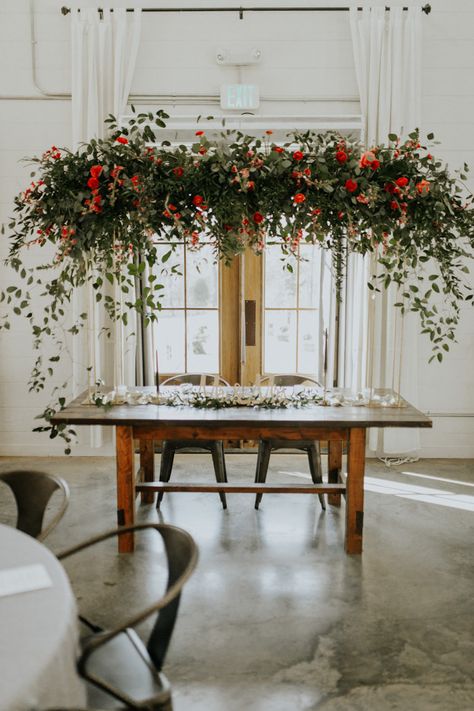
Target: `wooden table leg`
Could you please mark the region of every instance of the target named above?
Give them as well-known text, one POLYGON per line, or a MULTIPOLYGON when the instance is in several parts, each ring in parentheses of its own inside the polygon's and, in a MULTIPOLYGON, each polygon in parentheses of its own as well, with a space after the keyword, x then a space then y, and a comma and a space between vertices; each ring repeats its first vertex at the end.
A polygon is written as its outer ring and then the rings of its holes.
MULTIPOLYGON (((129 426, 121 426, 116 426, 116 465, 117 487, 117 521, 119 526, 134 524, 135 493, 134 466, 133 429, 129 426)), ((134 533, 126 533, 118 537, 118 547, 119 553, 124 553, 133 552, 134 548, 134 533)))
MULTIPOLYGON (((342 457, 343 443, 342 441, 330 440, 328 443, 328 483, 339 483, 339 478, 342 467, 342 457)), ((328 494, 328 503, 333 506, 340 507, 341 503, 341 494, 334 493, 336 494, 328 494)))
POLYGON ((346 516, 345 549, 348 554, 360 554, 362 550, 363 522, 364 508, 364 484, 365 452, 366 432, 365 428, 351 428, 349 432, 348 457, 348 466, 346 486, 346 516))
MULTIPOLYGON (((143 469, 145 482, 150 482, 154 481, 154 444, 153 440, 140 440, 139 444, 140 448, 140 467, 143 469)), ((147 491, 145 492, 141 492, 141 503, 146 504, 153 504, 155 496, 153 491, 147 491)))

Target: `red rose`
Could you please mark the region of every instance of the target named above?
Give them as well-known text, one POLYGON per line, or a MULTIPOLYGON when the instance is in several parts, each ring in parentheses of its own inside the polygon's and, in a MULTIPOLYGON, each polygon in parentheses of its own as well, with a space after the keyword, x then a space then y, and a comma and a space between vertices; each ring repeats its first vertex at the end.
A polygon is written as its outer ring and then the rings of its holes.
POLYGON ((255 188, 255 184, 254 181, 250 180, 247 183, 247 189, 249 190, 253 190, 255 188))
POLYGON ((175 167, 173 170, 174 175, 179 178, 184 174, 184 171, 182 167, 178 166, 179 167, 175 167))
POLYGON ((395 182, 398 187, 402 188, 407 186, 409 182, 409 178, 403 176, 396 179, 395 182))
POLYGON ((200 195, 195 195, 192 201, 195 206, 199 206, 200 205, 204 202, 204 198, 200 195))
POLYGON ((399 209, 399 205, 397 201, 391 201, 390 204, 390 206, 392 210, 396 210, 399 209))
POLYGON ((174 211, 178 210, 177 209, 177 207, 173 204, 169 203, 168 206, 169 210, 174 211))
POLYGON ((339 211, 337 214, 338 219, 340 219, 340 220, 344 217, 344 213, 343 211, 339 211))
POLYGON ((198 150, 199 154, 204 155, 207 153, 207 148, 203 146, 198 150))
POLYGON ((264 218, 264 216, 259 212, 255 212, 253 215, 253 221, 257 224, 259 224, 263 222, 264 218))
POLYGON ((353 193, 357 190, 358 185, 357 182, 351 179, 347 179, 345 183, 345 187, 348 192, 353 193))
POLYGON ((97 178, 93 177, 91 177, 87 182, 88 187, 92 190, 98 189, 99 187, 99 182, 97 178))
POLYGON ((335 156, 337 161, 341 164, 343 164, 348 160, 348 156, 347 155, 344 151, 340 150, 338 151, 337 151, 335 156))
POLYGON ((304 202, 305 200, 306 199, 304 194, 302 193, 298 193, 294 195, 293 201, 294 203, 299 204, 304 202))
POLYGON ((196 136, 200 136, 204 135, 204 131, 200 130, 196 131, 195 134, 196 136))
POLYGON ((293 159, 297 161, 299 161, 303 159, 304 157, 303 153, 300 151, 298 150, 293 153, 293 159))
POLYGON ((90 168, 90 175, 95 178, 98 178, 102 172, 104 166, 100 165, 95 165, 90 168))
POLYGON ((279 153, 283 153, 284 152, 284 148, 280 146, 274 146, 272 150, 275 152, 279 153))
POLYGON ((384 187, 384 190, 388 193, 392 194, 393 193, 395 189, 395 185, 391 183, 386 183, 384 187))
POLYGON ((137 186, 139 182, 139 176, 137 175, 135 175, 131 177, 131 181, 134 186, 137 186))
POLYGON ((273 131, 271 130, 267 130, 264 132, 268 135, 272 135, 273 133, 273 131))
POLYGON ((124 145, 128 144, 128 140, 127 138, 123 136, 119 136, 116 140, 116 142, 117 142, 124 145))
POLYGON ((304 171, 303 171, 306 176, 309 177, 311 176, 311 169, 309 168, 305 168, 304 171))
POLYGON ((316 208, 312 210, 311 213, 312 214, 316 216, 320 215, 321 214, 321 210, 318 208, 316 208))
POLYGON ((376 159, 372 161, 371 165, 371 169, 374 170, 378 169, 380 166, 380 161, 377 159, 376 159))

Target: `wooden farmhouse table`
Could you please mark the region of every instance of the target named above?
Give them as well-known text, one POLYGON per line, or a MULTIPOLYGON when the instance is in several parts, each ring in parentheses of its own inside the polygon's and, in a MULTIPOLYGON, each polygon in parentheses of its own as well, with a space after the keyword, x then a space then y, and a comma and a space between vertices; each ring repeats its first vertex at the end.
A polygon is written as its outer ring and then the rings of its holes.
MULTIPOLYGON (((114 426, 116 434, 117 513, 118 525, 132 525, 134 520, 136 494, 141 493, 142 503, 153 503, 154 492, 193 492, 327 494, 329 504, 339 507, 342 494, 346 501, 345 532, 345 551, 351 554, 360 554, 362 550, 364 507, 364 483, 366 432, 370 427, 432 427, 432 420, 402 399, 402 407, 360 406, 329 406, 313 405, 300 408, 260 409, 245 407, 214 409, 200 409, 186 405, 178 407, 152 404, 136 405, 117 405, 107 410, 93 405, 83 404, 88 394, 84 393, 51 418, 55 424, 114 426), (187 440, 257 440, 268 439, 288 440, 290 448, 292 440, 316 440, 328 442, 328 482, 320 484, 307 483, 271 484, 214 483, 210 484, 169 482, 165 483, 154 480, 154 440, 174 439, 187 440), (139 441, 140 466, 136 474, 134 470, 134 439, 139 441), (343 446, 347 453, 347 474, 342 473, 343 446)), ((134 534, 126 533, 119 537, 119 551, 125 553, 134 551, 134 534)))

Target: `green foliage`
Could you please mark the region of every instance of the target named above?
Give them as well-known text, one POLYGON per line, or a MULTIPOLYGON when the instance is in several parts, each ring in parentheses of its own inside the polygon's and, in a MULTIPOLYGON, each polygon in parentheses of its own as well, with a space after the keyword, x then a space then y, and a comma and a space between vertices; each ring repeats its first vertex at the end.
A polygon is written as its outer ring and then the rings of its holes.
POLYGON ((392 133, 387 144, 364 150, 360 143, 337 134, 294 133, 281 147, 274 144, 268 131, 261 139, 226 130, 212 142, 199 130, 192 148, 158 140, 168 115, 160 112, 133 115, 126 127, 119 127, 113 115, 106 120, 110 130, 108 139, 93 139, 75 152, 53 146, 33 162, 32 184, 15 199, 14 215, 9 224, 11 242, 7 263, 16 273, 15 284, 0 291, 0 302, 7 312, 1 316, 0 328, 9 329, 11 312, 25 318, 30 326, 35 348, 40 352, 45 341, 54 343, 55 354, 48 359, 37 358, 31 375, 30 390, 41 391, 65 348, 64 323, 68 322, 67 335, 77 335, 85 325, 88 314, 81 314, 71 326, 66 317, 75 290, 89 282, 97 299, 112 321, 126 322, 129 310, 137 310, 147 324, 156 319, 163 289, 149 267, 170 259, 176 239, 198 248, 203 237, 214 245, 216 257, 228 262, 249 248, 261 254, 267 242, 277 240, 282 247, 283 267, 291 271, 291 262, 302 242, 316 244, 332 253, 337 290, 341 294, 348 253, 373 254, 377 267, 369 285, 374 293, 395 284, 399 292, 398 308, 419 313, 421 329, 432 341, 434 357, 440 360, 454 337, 462 301, 474 301, 465 277, 465 258, 474 256, 474 199, 461 183, 468 171, 467 164, 457 178, 421 144, 416 130, 403 143, 392 133), (34 270, 23 265, 23 253, 50 246, 44 251, 54 255, 34 270), (47 303, 40 317, 34 314, 33 302, 40 297, 47 303), (132 297, 137 279, 145 279, 141 298, 132 297), (170 249, 159 259, 156 242, 170 242, 170 249), (110 297, 110 285, 117 285, 123 299, 110 297))

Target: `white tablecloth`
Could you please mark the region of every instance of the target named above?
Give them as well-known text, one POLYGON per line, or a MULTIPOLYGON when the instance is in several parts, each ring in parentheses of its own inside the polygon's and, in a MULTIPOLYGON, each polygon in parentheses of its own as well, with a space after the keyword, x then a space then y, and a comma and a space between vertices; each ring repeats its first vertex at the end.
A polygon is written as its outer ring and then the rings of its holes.
POLYGON ((41 564, 45 566, 52 581, 52 587, 13 595, 0 598, 0 711, 23 711, 42 710, 57 706, 86 707, 86 695, 85 688, 76 671, 78 631, 76 603, 66 574, 54 555, 42 544, 13 528, 0 525, 0 570, 32 564, 41 564))

